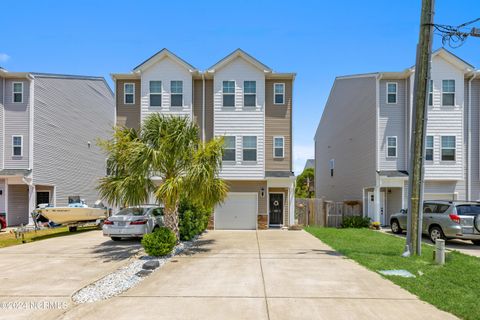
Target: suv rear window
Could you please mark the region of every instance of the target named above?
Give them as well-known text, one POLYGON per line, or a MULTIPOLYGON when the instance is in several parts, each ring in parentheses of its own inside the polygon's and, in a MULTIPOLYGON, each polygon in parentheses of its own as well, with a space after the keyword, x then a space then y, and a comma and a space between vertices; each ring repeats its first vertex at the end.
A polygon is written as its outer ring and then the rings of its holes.
POLYGON ((480 214, 480 205, 470 204, 472 205, 458 205, 456 206, 457 214, 460 215, 475 215, 480 214))

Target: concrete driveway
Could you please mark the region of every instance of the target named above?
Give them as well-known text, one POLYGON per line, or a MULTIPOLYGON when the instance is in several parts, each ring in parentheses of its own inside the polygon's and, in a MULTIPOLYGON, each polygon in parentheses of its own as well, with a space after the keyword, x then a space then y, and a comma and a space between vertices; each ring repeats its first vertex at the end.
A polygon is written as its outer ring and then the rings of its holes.
POLYGON ((139 242, 128 241, 114 242, 102 235, 101 231, 92 231, 72 235, 48 239, 27 244, 9 247, 0 249, 0 319, 53 319, 72 306, 71 295, 79 289, 113 271, 126 263, 131 256, 137 253, 141 246, 139 242))
POLYGON ((320 241, 304 231, 210 231, 202 237, 197 246, 168 263, 136 287, 121 295, 106 301, 77 306, 61 315, 61 319, 251 319, 424 319, 455 319, 454 317, 420 301, 414 296, 376 274, 341 256, 320 241))

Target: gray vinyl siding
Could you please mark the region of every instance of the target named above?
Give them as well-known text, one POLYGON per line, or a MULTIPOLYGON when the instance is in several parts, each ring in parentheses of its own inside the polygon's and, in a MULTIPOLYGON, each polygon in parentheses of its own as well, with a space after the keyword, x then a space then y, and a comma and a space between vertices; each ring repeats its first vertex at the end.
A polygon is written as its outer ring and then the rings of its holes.
POLYGON ((368 77, 344 79, 337 78, 334 84, 326 105, 318 128, 315 137, 315 184, 317 196, 337 201, 346 200, 362 200, 362 188, 375 185, 376 155, 375 151, 376 123, 376 78, 368 77), (330 177, 329 163, 330 159, 335 159, 334 177, 330 177))
POLYGON ((8 226, 17 226, 21 224, 28 224, 29 219, 28 206, 28 185, 8 185, 8 226))
POLYGON ((68 196, 78 195, 91 205, 99 198, 96 187, 99 178, 105 175, 105 155, 97 144, 98 139, 108 139, 111 135, 111 129, 114 124, 114 98, 104 80, 44 77, 36 75, 35 83, 34 151, 33 179, 35 185, 45 185, 55 186, 56 200, 56 206, 66 205, 68 201, 68 196))
POLYGON ((29 159, 30 109, 30 81, 24 78, 22 79, 7 79, 5 85, 5 103, 4 107, 5 127, 5 133, 4 140, 5 152, 4 159, 5 157, 4 169, 29 169, 29 159), (19 135, 23 136, 23 156, 13 156, 12 147, 12 136, 19 135), (12 87, 14 82, 23 82, 23 103, 13 103, 12 87))
MULTIPOLYGON (((471 180, 471 200, 480 200, 480 138, 479 140, 480 132, 479 128, 480 114, 480 79, 472 81, 471 104, 472 107, 471 112, 471 143, 470 147, 471 157, 470 175, 468 176, 471 180)), ((468 88, 468 81, 465 86, 468 88)), ((466 95, 467 100, 469 95, 466 95)))
POLYGON ((4 150, 3 151, 4 143, 4 139, 3 128, 4 120, 3 122, 4 116, 4 91, 3 93, 5 82, 5 78, 1 77, 0 78, 0 168, 3 168, 4 164, 3 162, 4 158, 3 156, 4 150))
POLYGON ((406 102, 406 81, 403 79, 389 80, 385 80, 381 79, 379 85, 379 104, 378 135, 379 159, 379 170, 407 170, 407 164, 405 152, 406 141, 405 133, 407 105, 406 102), (386 84, 391 82, 392 83, 397 83, 397 104, 387 104, 386 84), (387 137, 392 136, 397 137, 397 157, 387 157, 387 137))

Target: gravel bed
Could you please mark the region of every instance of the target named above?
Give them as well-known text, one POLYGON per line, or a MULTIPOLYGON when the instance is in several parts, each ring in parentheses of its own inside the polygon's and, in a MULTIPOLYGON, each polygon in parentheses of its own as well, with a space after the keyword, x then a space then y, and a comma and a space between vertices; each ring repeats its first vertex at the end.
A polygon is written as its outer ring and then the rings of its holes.
POLYGON ((197 237, 191 241, 180 242, 174 249, 171 254, 163 257, 139 256, 129 264, 121 268, 74 293, 72 297, 73 302, 77 304, 89 303, 107 299, 120 294, 129 289, 135 286, 146 278, 151 272, 144 270, 142 267, 144 263, 150 260, 157 260, 159 263, 159 267, 152 272, 159 269, 174 256, 177 255, 192 246, 198 237, 197 237))

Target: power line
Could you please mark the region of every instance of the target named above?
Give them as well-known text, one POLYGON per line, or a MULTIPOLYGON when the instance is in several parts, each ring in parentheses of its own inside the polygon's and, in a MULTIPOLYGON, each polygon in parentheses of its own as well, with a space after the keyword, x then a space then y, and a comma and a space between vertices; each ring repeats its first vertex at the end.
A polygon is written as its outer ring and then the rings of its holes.
POLYGON ((432 24, 435 30, 435 34, 442 37, 442 42, 443 46, 447 45, 453 48, 457 48, 463 45, 463 44, 469 36, 480 37, 480 28, 476 28, 474 27, 469 30, 466 30, 466 27, 476 22, 480 21, 480 18, 478 18, 456 26, 437 24, 432 24))

